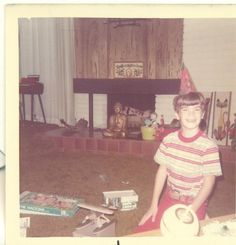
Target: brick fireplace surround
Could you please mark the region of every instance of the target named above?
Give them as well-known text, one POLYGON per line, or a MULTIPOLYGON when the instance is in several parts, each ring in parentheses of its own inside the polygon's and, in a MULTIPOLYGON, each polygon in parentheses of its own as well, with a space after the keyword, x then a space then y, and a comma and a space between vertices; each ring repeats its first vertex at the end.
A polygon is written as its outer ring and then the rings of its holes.
POLYGON ((61 151, 76 151, 96 153, 102 153, 106 154, 108 153, 123 154, 141 156, 153 156, 160 143, 158 140, 148 141, 150 140, 130 139, 120 139, 104 138, 101 132, 94 132, 92 137, 89 136, 89 132, 84 132, 79 134, 77 133, 70 136, 63 136, 63 132, 65 132, 65 128, 61 128, 53 130, 44 133, 42 137, 46 138, 49 140, 51 140, 56 148, 61 151))
MULTIPOLYGON (((153 158, 154 154, 159 146, 160 142, 159 140, 152 140, 130 139, 118 139, 104 138, 101 132, 94 132, 92 138, 87 131, 79 134, 77 133, 70 136, 62 136, 63 132, 65 132, 65 128, 59 128, 47 132, 41 135, 41 136, 53 142, 55 148, 60 151, 69 152, 86 152, 108 154, 118 154, 135 156, 140 157, 148 157, 153 158)), ((225 162, 235 164, 236 162, 236 151, 232 151, 229 146, 219 146, 222 162, 225 162)))

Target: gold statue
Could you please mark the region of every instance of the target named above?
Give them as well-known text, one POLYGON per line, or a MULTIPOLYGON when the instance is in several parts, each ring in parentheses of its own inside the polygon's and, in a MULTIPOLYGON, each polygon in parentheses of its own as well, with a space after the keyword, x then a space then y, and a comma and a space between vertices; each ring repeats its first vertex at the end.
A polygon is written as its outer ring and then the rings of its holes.
POLYGON ((114 108, 115 114, 111 115, 109 119, 109 125, 108 129, 104 130, 103 135, 106 137, 122 137, 122 138, 126 136, 127 120, 126 114, 125 116, 122 111, 122 106, 118 101, 116 104, 115 102, 114 108))

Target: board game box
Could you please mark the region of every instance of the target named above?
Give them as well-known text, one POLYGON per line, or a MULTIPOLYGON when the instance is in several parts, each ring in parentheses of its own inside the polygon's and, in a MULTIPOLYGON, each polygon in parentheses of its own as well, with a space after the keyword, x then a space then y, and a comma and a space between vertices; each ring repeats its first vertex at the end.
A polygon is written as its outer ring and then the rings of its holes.
POLYGON ((78 212, 79 208, 78 204, 84 200, 77 198, 70 198, 58 195, 52 194, 46 194, 34 192, 26 191, 25 191, 20 194, 20 210, 24 213, 37 214, 41 214, 57 216, 65 216, 72 217, 78 212))

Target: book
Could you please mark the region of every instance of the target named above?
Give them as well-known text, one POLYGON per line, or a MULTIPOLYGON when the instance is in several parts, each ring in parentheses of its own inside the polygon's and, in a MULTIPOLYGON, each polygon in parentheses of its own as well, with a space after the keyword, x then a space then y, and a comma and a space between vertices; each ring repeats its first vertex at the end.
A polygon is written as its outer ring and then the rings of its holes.
POLYGON ((22 213, 40 214, 44 215, 61 216, 66 216, 71 217, 73 216, 78 212, 79 208, 78 204, 84 200, 77 198, 70 198, 58 195, 52 194, 48 194, 26 191, 25 191, 20 194, 20 209, 22 213))

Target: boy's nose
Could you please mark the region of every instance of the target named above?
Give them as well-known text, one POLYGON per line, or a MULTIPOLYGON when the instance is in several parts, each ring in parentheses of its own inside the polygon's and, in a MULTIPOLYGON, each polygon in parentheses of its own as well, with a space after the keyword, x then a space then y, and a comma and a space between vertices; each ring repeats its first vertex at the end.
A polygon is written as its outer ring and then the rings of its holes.
POLYGON ((195 116, 195 112, 193 110, 189 110, 188 113, 189 118, 190 117, 194 117, 195 116))

